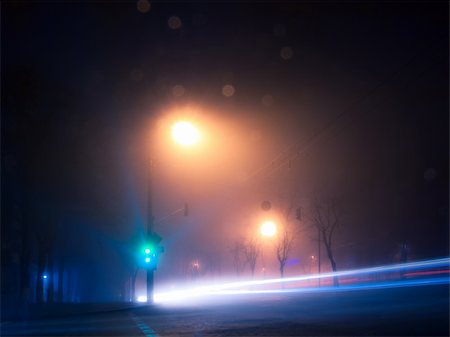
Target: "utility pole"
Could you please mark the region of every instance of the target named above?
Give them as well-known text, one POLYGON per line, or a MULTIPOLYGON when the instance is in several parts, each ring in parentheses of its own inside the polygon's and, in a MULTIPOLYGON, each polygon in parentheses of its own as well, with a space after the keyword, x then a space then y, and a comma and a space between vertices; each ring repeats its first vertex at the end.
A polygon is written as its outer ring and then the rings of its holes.
POLYGON ((318 231, 318 277, 318 285, 320 288, 321 282, 321 275, 320 277, 321 271, 321 238, 320 233, 321 235, 320 228, 319 226, 318 231))
MULTIPOLYGON (((149 162, 148 177, 148 212, 147 235, 147 242, 151 242, 153 237, 153 233, 154 227, 153 229, 154 218, 152 210, 152 177, 153 163, 151 158, 149 162)), ((153 268, 147 268, 146 282, 147 288, 147 303, 153 304, 154 277, 154 272, 153 268)))

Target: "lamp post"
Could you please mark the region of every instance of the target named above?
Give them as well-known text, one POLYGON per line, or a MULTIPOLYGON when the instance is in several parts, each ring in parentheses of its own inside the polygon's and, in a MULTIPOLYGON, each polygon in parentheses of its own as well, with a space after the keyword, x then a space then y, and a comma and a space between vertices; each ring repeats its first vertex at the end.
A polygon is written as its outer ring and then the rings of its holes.
MULTIPOLYGON (((154 228, 154 218, 152 210, 152 178, 153 162, 151 158, 149 162, 148 175, 148 194, 147 199, 148 197, 147 204, 148 209, 147 230, 147 242, 151 242, 153 237, 155 233, 153 232, 154 228)), ((147 268, 146 289, 147 287, 147 303, 153 303, 154 278, 154 272, 153 268, 147 268)))
MULTIPOLYGON (((146 248, 146 253, 152 253, 156 260, 155 254, 163 252, 162 247, 157 251, 157 246, 161 240, 161 237, 154 231, 154 224, 155 224, 152 205, 152 178, 154 165, 151 157, 148 165, 148 175, 147 179, 148 183, 147 210, 147 243, 151 245, 152 252, 147 252, 148 248, 146 248)), ((177 121, 172 127, 172 138, 180 145, 186 147, 196 144, 201 138, 200 132, 198 130, 193 124, 187 121, 177 121)), ((154 286, 154 272, 156 269, 156 261, 151 261, 152 257, 146 257, 145 263, 149 263, 146 274, 147 303, 152 304, 153 302, 154 286)), ((184 211, 186 215, 187 210, 187 205, 185 203, 184 211)))
MULTIPOLYGON (((264 220, 266 221, 262 222, 259 228, 259 233, 264 239, 263 241, 269 240, 274 238, 277 234, 277 223, 271 220, 264 220)), ((263 244, 261 248, 261 259, 263 263, 263 267, 262 269, 264 279, 266 276, 267 267, 265 263, 264 252, 271 246, 267 247, 265 246, 268 246, 263 244)))

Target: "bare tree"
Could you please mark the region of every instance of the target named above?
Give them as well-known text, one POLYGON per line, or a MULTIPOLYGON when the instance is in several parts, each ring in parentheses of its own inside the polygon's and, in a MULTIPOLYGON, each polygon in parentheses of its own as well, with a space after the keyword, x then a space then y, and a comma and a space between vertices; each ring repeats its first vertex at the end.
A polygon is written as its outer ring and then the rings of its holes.
POLYGON ((285 269, 286 263, 290 255, 293 245, 294 238, 296 233, 294 229, 291 225, 291 219, 294 212, 295 199, 295 195, 291 194, 288 201, 287 206, 284 211, 284 224, 282 231, 279 236, 276 246, 277 259, 279 263, 279 268, 281 277, 283 278, 285 269))
MULTIPOLYGON (((333 272, 337 272, 337 266, 332 246, 333 242, 333 236, 336 230, 340 225, 341 210, 337 201, 336 198, 330 197, 324 197, 322 198, 315 198, 311 204, 310 215, 311 225, 319 231, 320 238, 324 245, 326 250, 327 256, 330 262, 333 272)), ((338 277, 334 276, 334 285, 337 286, 339 285, 338 277)))
POLYGON ((133 303, 136 299, 136 281, 139 270, 139 266, 134 266, 132 267, 131 282, 131 300, 133 303))
POLYGON ((276 246, 277 258, 279 263, 279 267, 281 278, 285 277, 284 276, 284 272, 285 266, 290 254, 293 244, 294 237, 293 233, 289 229, 285 228, 280 236, 276 246))
POLYGON ((251 271, 252 277, 253 279, 256 266, 257 260, 261 252, 260 247, 256 239, 249 239, 244 242, 244 251, 246 262, 249 266, 251 271))
POLYGON ((203 263, 205 268, 205 273, 209 273, 212 276, 220 276, 221 274, 222 264, 222 260, 221 255, 213 252, 207 252, 207 254, 205 254, 204 261, 203 263))
POLYGON ((238 276, 242 273, 245 268, 247 262, 245 253, 246 249, 245 244, 245 239, 241 238, 235 241, 234 241, 230 248, 230 253, 232 254, 233 260, 233 265, 238 276))

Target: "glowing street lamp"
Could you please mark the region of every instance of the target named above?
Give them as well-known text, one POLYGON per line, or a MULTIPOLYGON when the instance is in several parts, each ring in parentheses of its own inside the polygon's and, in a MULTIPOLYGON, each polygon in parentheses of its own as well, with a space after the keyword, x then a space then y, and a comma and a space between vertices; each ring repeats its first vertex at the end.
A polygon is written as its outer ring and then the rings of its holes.
POLYGON ((191 122, 185 121, 178 121, 173 125, 171 130, 172 136, 177 143, 182 146, 187 147, 191 146, 197 143, 201 139, 201 135, 199 131, 191 122))
POLYGON ((267 237, 271 237, 275 236, 277 230, 276 225, 273 221, 266 221, 261 225, 260 230, 261 235, 267 237))
MULTIPOLYGON (((146 265, 148 266, 147 271, 147 294, 146 301, 149 303, 153 303, 154 276, 153 274, 156 269, 159 254, 164 251, 163 247, 158 245, 161 240, 160 236, 154 232, 154 219, 152 207, 152 173, 153 167, 152 160, 149 161, 148 186, 148 212, 147 235, 147 242, 152 244, 153 248, 147 247, 144 250, 145 256, 144 260, 146 265)), ((171 130, 172 136, 177 143, 182 146, 187 147, 194 145, 201 139, 201 135, 197 128, 191 123, 187 121, 178 121, 173 125, 171 130)), ((186 203, 184 209, 184 214, 188 215, 188 208, 186 203)))

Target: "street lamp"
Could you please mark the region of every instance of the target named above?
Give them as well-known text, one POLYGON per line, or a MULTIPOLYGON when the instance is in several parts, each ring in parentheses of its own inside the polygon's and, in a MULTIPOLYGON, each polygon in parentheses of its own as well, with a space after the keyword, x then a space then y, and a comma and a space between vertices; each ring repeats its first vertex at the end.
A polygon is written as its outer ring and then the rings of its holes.
MULTIPOLYGON (((272 238, 276 235, 277 231, 277 226, 275 222, 271 220, 265 220, 261 225, 259 229, 260 235, 268 239, 272 238)), ((262 269, 264 279, 266 276, 266 267, 264 261, 264 249, 262 249, 261 252, 262 256, 261 257, 264 265, 262 269)))
POLYGON ((198 130, 191 122, 187 121, 177 121, 172 127, 172 136, 177 143, 182 146, 187 147, 191 146, 195 144, 200 140, 201 136, 200 132, 198 130))
POLYGON ((272 221, 268 220, 270 221, 266 221, 261 225, 260 230, 261 235, 265 237, 271 237, 275 236, 277 231, 276 224, 272 221))
MULTIPOLYGON (((183 120, 184 121, 179 121, 173 124, 171 131, 173 139, 180 145, 186 147, 194 145, 201 139, 201 135, 197 128, 190 122, 183 120)), ((151 244, 156 250, 158 254, 163 252, 163 247, 157 246, 160 242, 162 238, 154 231, 154 218, 152 208, 152 177, 153 163, 151 159, 149 163, 148 182, 148 212, 147 235, 147 244, 151 244)), ((145 263, 148 265, 147 270, 147 303, 153 303, 154 277, 154 272, 156 268, 157 258, 153 251, 150 257, 150 248, 145 248, 145 263), (150 263, 154 259, 156 260, 152 263, 150 263)), ((185 205, 184 210, 185 215, 187 215, 187 205, 185 205)))

